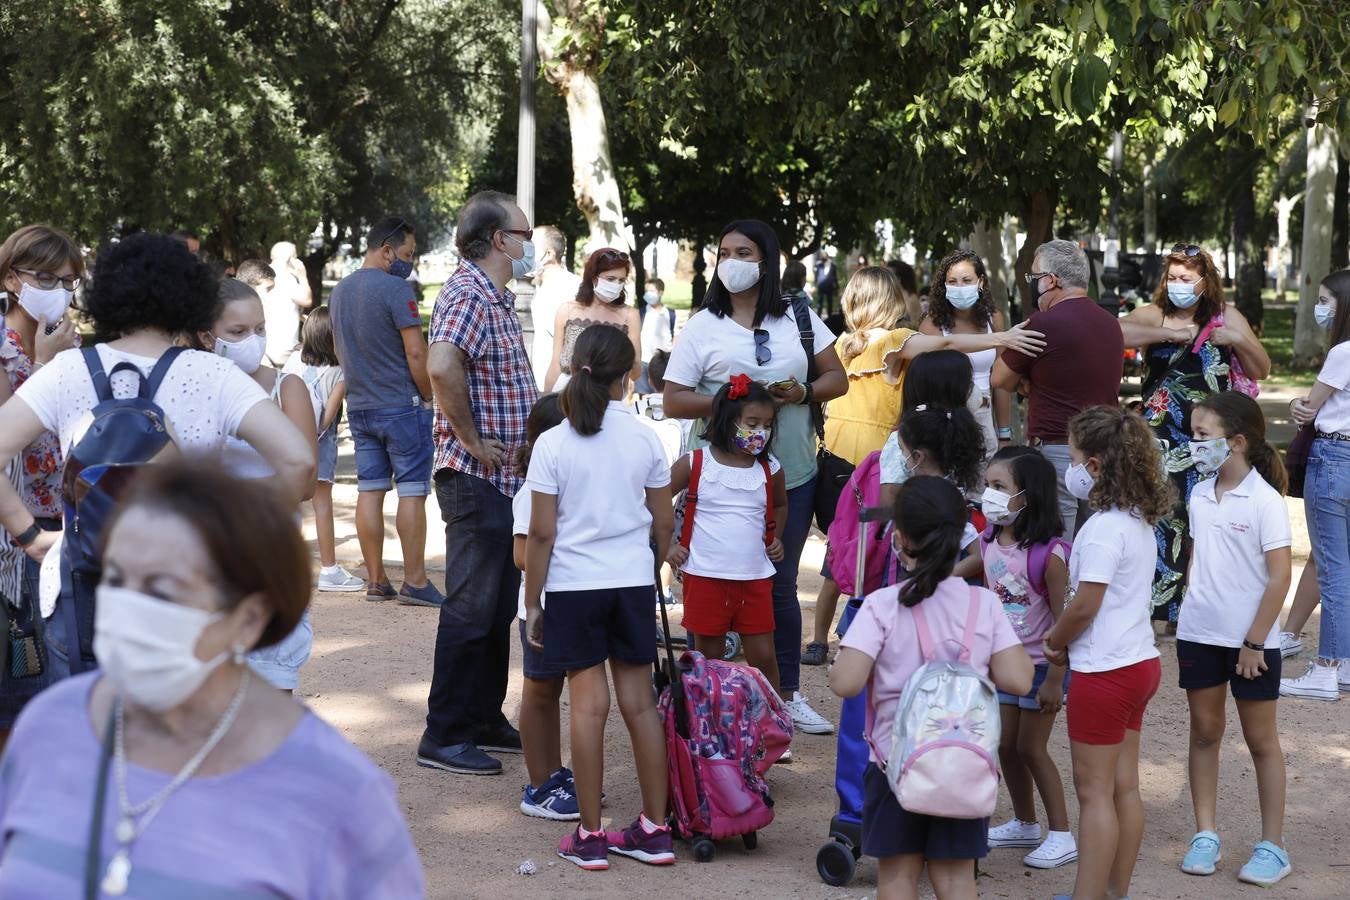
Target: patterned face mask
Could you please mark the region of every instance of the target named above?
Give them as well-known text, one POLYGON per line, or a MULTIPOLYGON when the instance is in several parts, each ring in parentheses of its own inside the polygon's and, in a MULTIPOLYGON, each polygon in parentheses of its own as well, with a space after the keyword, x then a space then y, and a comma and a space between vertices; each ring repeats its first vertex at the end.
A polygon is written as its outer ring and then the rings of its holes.
POLYGON ((1204 441, 1193 441, 1190 446, 1191 457, 1197 471, 1203 476, 1208 476, 1216 473, 1232 453, 1227 439, 1222 437, 1204 441))
POLYGON ((738 426, 733 441, 737 449, 757 456, 764 452, 769 442, 771 435, 771 431, 767 429, 754 429, 738 426))

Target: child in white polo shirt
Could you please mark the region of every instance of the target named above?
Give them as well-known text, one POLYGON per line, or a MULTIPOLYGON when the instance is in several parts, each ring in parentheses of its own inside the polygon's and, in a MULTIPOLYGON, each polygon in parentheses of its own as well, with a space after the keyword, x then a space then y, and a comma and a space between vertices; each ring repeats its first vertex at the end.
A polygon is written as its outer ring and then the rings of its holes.
POLYGON ((1197 830, 1180 868, 1191 875, 1212 875, 1221 856, 1216 814, 1219 758, 1226 717, 1226 687, 1233 694, 1256 774, 1263 837, 1237 878, 1267 887, 1289 874, 1291 867, 1282 837, 1285 797, 1285 764, 1276 721, 1276 702, 1280 693, 1281 656, 1277 621, 1291 580, 1291 531, 1283 495, 1288 479, 1279 455, 1265 439, 1265 421, 1259 405, 1247 395, 1232 391, 1206 397, 1192 412, 1192 456, 1199 474, 1211 477, 1195 486, 1190 501, 1190 523, 1194 544, 1187 588, 1178 623, 1177 648, 1180 687, 1186 690, 1190 713, 1189 770, 1197 830))

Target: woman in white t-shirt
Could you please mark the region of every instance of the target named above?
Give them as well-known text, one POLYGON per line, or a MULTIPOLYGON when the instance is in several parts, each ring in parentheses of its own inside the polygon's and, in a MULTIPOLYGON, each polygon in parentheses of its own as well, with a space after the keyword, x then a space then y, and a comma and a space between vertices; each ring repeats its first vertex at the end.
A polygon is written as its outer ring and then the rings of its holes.
MULTIPOLYGON (((800 693, 801 611, 797 594, 798 568, 814 513, 817 440, 811 413, 812 406, 842 396, 848 391, 848 378, 834 348, 834 336, 804 301, 799 309, 809 323, 812 360, 808 360, 793 306, 780 290, 780 244, 771 226, 756 220, 738 220, 726 226, 719 237, 717 275, 709 285, 702 310, 689 319, 676 343, 665 374, 664 413, 673 418, 706 420, 712 411, 712 398, 734 373, 748 373, 753 380, 766 384, 779 407, 776 424, 775 455, 783 467, 788 494, 788 518, 781 536, 785 556, 775 566, 773 601, 776 649, 782 694, 799 730, 828 735, 834 727, 814 710, 800 693), (814 381, 807 377, 814 367, 814 381)), ((690 438, 690 449, 707 445, 702 439, 690 438)), ((703 432, 705 420, 695 427, 695 435, 703 432)))
MULTIPOLYGON (((219 303, 219 285, 205 266, 176 241, 163 235, 135 234, 106 249, 97 260, 92 286, 85 295, 85 307, 99 334, 111 338, 97 348, 104 370, 110 373, 117 363, 128 362, 146 376, 179 335, 210 328, 219 303)), ((177 449, 185 454, 218 456, 227 436, 239 436, 262 455, 275 472, 274 487, 294 506, 312 485, 314 455, 303 436, 259 386, 229 360, 197 351, 186 351, 172 364, 154 400, 164 411, 177 449)), ((65 456, 88 425, 98 397, 81 351, 67 349, 34 374, 0 409, 0 459, 9 459, 46 430, 57 434, 65 456)), ((0 522, 33 559, 41 560, 56 540, 57 532, 31 533, 34 520, 9 482, 0 478, 0 522)), ((46 634, 58 660, 65 660, 64 617, 57 611, 46 634)), ((137 384, 127 373, 111 377, 114 396, 129 397, 137 384)), ((88 664, 93 664, 91 635, 79 635, 88 664)))
POLYGON ((1084 897, 1125 897, 1143 836, 1144 812, 1138 789, 1138 759, 1144 711, 1160 684, 1161 670, 1150 619, 1152 580, 1158 554, 1152 526, 1171 508, 1172 494, 1152 432, 1138 415, 1099 405, 1079 413, 1069 423, 1069 446, 1072 464, 1064 476, 1068 492, 1097 510, 1077 534, 1070 560, 1070 601, 1043 641, 1047 663, 1069 666, 1072 673, 1068 701, 1068 727, 1076 791, 1080 807, 1079 859, 1074 895, 1084 897))
POLYGON ((1318 323, 1330 332, 1326 359, 1308 396, 1291 404, 1292 417, 1299 425, 1315 427, 1316 435, 1308 455, 1304 492, 1304 506, 1321 595, 1322 612, 1318 656, 1303 677, 1283 681, 1282 695, 1327 700, 1338 700, 1341 687, 1350 691, 1350 665, 1342 664, 1350 655, 1350 498, 1347 474, 1350 468, 1350 269, 1332 273, 1321 283, 1315 312, 1318 323))

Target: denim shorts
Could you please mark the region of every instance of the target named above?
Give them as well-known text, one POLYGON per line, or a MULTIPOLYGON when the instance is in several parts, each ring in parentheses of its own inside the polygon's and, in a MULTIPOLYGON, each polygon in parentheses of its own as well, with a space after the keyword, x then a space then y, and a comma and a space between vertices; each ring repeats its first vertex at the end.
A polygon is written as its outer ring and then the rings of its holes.
POLYGON ((307 609, 293 631, 276 644, 250 652, 247 656, 248 665, 275 688, 295 691, 299 685, 299 670, 308 660, 311 654, 313 642, 313 629, 307 609))
POLYGON ((317 481, 332 484, 335 479, 338 452, 337 443, 337 431, 336 422, 318 437, 317 448, 317 481))
MULTIPOLYGON (((1032 687, 1026 695, 1020 696, 1013 695, 1000 691, 996 691, 1000 705, 1016 705, 1019 709, 1036 712, 1040 709, 1037 695, 1048 674, 1048 664, 1042 663, 1034 666, 1034 674, 1032 687)), ((1067 698, 1072 673, 1066 670, 1064 674, 1063 687, 1063 696, 1067 698)))
POLYGON ((429 496, 434 452, 432 430, 433 412, 416 405, 349 411, 348 418, 355 445, 358 491, 388 491, 393 485, 400 497, 429 496))

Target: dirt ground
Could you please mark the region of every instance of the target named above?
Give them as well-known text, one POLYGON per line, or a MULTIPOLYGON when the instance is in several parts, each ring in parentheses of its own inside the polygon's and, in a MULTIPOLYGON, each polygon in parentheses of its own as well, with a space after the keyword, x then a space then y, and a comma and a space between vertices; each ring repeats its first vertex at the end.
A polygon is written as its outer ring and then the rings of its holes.
MULTIPOLYGON (((428 897, 439 898, 554 896, 627 897, 644 890, 685 897, 860 898, 875 894, 875 865, 865 857, 852 884, 831 889, 816 874, 815 858, 836 809, 833 736, 796 735, 792 763, 770 771, 778 819, 760 834, 758 850, 748 853, 737 840, 722 843, 712 863, 694 863, 687 845, 677 844, 678 865, 654 870, 634 861, 618 858, 605 873, 586 873, 555 857, 556 844, 571 826, 523 816, 517 809, 526 774, 521 756, 503 755, 504 775, 493 777, 458 776, 418 767, 414 759, 430 681, 437 610, 366 602, 361 594, 325 594, 314 597, 314 655, 302 674, 301 697, 393 776, 426 871, 428 897), (539 874, 524 877, 513 872, 525 860, 535 861, 539 874)), ((1176 665, 1171 642, 1162 642, 1163 687, 1147 712, 1140 770, 1148 823, 1131 893, 1134 898, 1226 898, 1259 895, 1261 889, 1239 883, 1235 874, 1260 836, 1254 775, 1230 704, 1230 728, 1223 745, 1220 796, 1224 859, 1215 875, 1203 879, 1182 874, 1177 867, 1194 829, 1186 778, 1187 716, 1184 694, 1175 687, 1176 665)), ((1350 782, 1350 700, 1341 702, 1281 701, 1280 716, 1289 774, 1286 837, 1295 872, 1275 889, 1282 894, 1317 900, 1350 897, 1350 858, 1339 846, 1350 782)), ((1043 872, 1023 867, 1020 850, 994 850, 981 866, 980 896, 995 898, 1045 898, 1072 888, 1074 865, 1043 872)), ((607 814, 620 826, 637 814, 639 799, 627 736, 615 706, 607 734, 607 814)), ((350 482, 335 487, 340 561, 359 572, 360 556, 350 515, 356 492, 350 482)), ((802 560, 800 595, 809 634, 823 544, 814 536, 802 560)), ((802 690, 822 714, 837 722, 840 702, 826 689, 824 667, 803 667, 802 690)), ((445 552, 437 505, 428 500, 428 559, 434 581, 441 582, 445 552)), ((1068 744, 1061 718, 1050 743, 1067 785, 1071 784, 1068 744)), ((515 645, 506 713, 513 720, 520 696, 519 645, 515 645)), ((1290 503, 1298 558, 1308 554, 1300 504, 1290 503)), ((393 566, 399 563, 390 498, 386 551, 393 566)), ((1314 616, 1304 641, 1315 651, 1318 617, 1314 616)), ((1310 653, 1288 660, 1286 671, 1301 671, 1310 653)), ((343 440, 343 469, 350 469, 350 445, 343 440)), ((1011 815, 1005 796, 995 821, 1011 815)), ((568 710, 563 696, 564 759, 568 710)), ((1076 830, 1076 802, 1068 803, 1076 830)), ((390 572, 398 585, 401 569, 390 572)))

